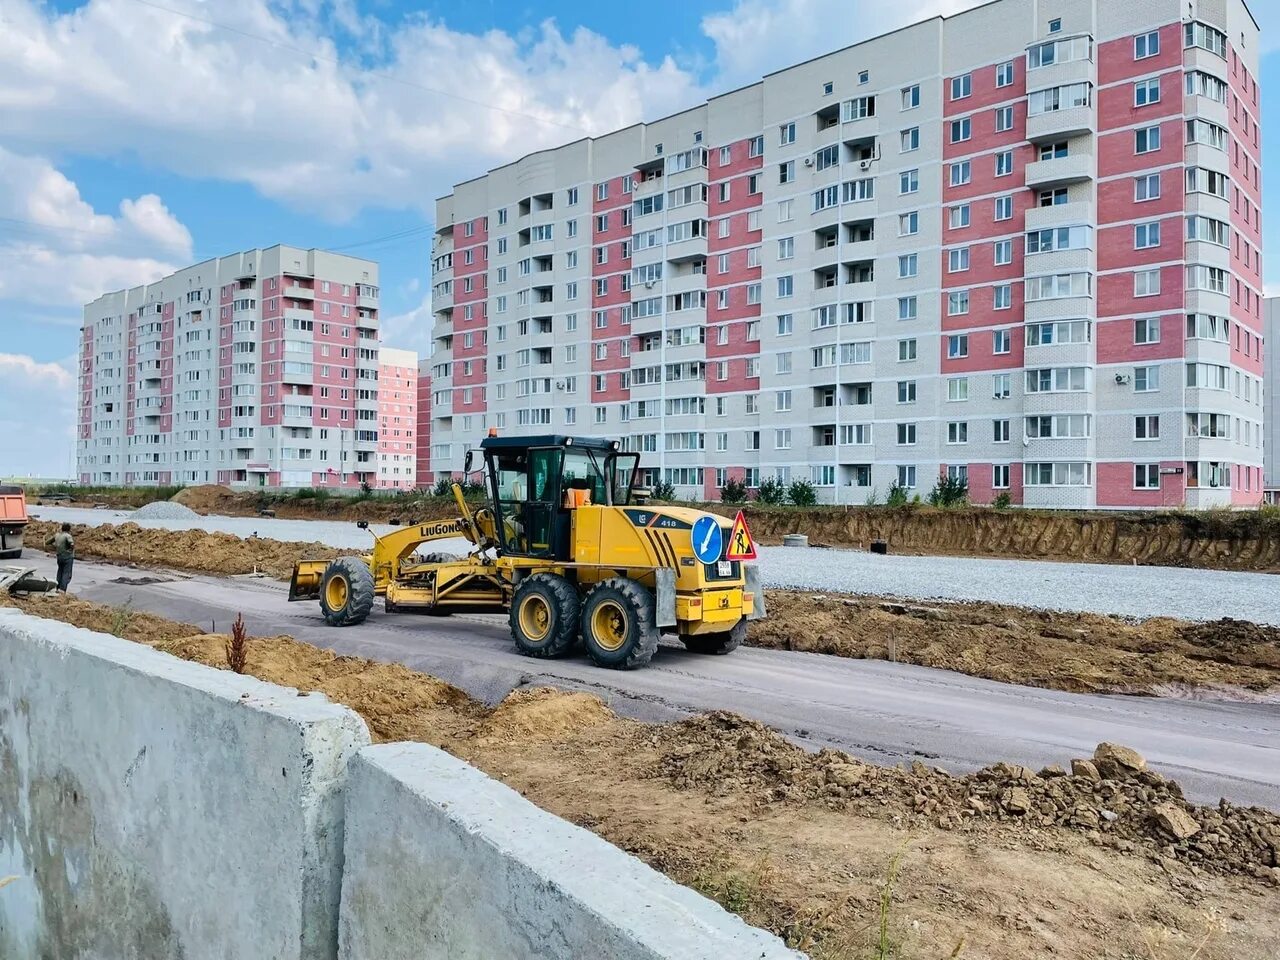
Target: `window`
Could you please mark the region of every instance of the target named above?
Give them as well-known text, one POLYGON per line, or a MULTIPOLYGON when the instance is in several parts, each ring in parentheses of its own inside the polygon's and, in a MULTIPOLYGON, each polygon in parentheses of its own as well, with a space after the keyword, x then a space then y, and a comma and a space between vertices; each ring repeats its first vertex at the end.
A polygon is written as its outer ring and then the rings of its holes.
POLYGON ((574 205, 578 203, 579 199, 579 192, 577 187, 572 187, 567 190, 567 205, 574 205))
POLYGON ((900 255, 898 259, 898 272, 899 278, 908 278, 918 276, 918 255, 914 253, 910 254, 900 255))
POLYGON ((1141 415, 1134 418, 1134 440, 1156 440, 1160 438, 1160 417, 1156 415, 1141 415))
POLYGON ((900 138, 900 144, 901 152, 910 152, 919 149, 920 145, 920 133, 918 127, 913 127, 901 131, 900 138))
POLYGON ((971 139, 972 133, 972 123, 971 118, 963 118, 951 122, 950 127, 950 142, 955 143, 967 141, 971 139))
POLYGON ((748 195, 754 195, 760 193, 760 178, 759 174, 753 174, 747 177, 748 189, 748 195))
POLYGON ((1011 309, 1012 305, 1012 288, 1011 284, 1001 284, 993 287, 993 309, 1011 309))
POLYGON ((1025 374, 1025 388, 1028 393, 1074 392, 1085 392, 1088 388, 1088 375, 1085 367, 1059 367, 1027 370, 1025 374))
POLYGON ((968 335, 950 335, 947 339, 947 355, 949 359, 963 358, 969 356, 969 340, 968 335))
POLYGON ((1010 486, 1010 464, 995 464, 992 468, 992 485, 993 489, 1008 489, 1010 486))
POLYGON ((757 283, 748 285, 747 290, 747 304, 752 305, 759 304, 761 299, 761 285, 757 283))
POLYGON ((951 100, 957 100, 965 98, 971 95, 972 91, 972 78, 970 74, 964 75, 952 78, 951 83, 951 100))
POLYGON ((775 412, 789 412, 792 408, 792 395, 790 390, 780 390, 775 393, 775 412))
POLYGON ((969 247, 954 248, 948 251, 948 272, 952 273, 968 271, 970 264, 970 252, 969 247))
POLYGON ((920 89, 919 85, 913 85, 902 89, 901 94, 901 108, 903 111, 918 108, 920 104, 920 89))
POLYGON ((913 320, 917 318, 918 312, 918 300, 916 296, 898 298, 898 320, 913 320))
POLYGON ((790 199, 778 201, 778 222, 789 222, 794 218, 793 207, 794 200, 790 199))
POLYGON ((961 229, 969 226, 971 221, 971 210, 969 204, 961 204, 948 209, 949 225, 950 229, 961 229))
POLYGON ((897 468, 897 481, 899 486, 908 489, 912 489, 916 487, 917 469, 915 465, 899 465, 897 468))
POLYGON ((719 185, 719 200, 721 203, 728 202, 731 197, 731 181, 722 181, 719 185))
POLYGON ((1161 196, 1161 185, 1160 174, 1155 173, 1140 176, 1135 179, 1135 201, 1140 202, 1157 199, 1161 196))
POLYGON ((900 404, 908 404, 916 402, 917 390, 916 381, 899 381, 897 384, 897 402, 900 404))
POLYGON ((998 64, 996 72, 996 87, 1000 88, 1012 85, 1014 82, 1014 65, 1012 61, 998 64))
POLYGON ((1145 249, 1160 246, 1160 222, 1141 223, 1134 226, 1135 234, 1134 245, 1135 249, 1145 249))
POLYGON ((995 109, 995 130, 998 132, 1004 132, 1012 129, 1014 117, 1013 106, 1006 106, 995 109))
POLYGON ((965 185, 971 182, 971 162, 967 160, 956 163, 952 163, 949 168, 950 184, 953 187, 965 185))
POLYGON ((903 236, 916 235, 919 231, 919 214, 915 211, 900 215, 899 220, 899 235, 903 236))
POLYGON ((1160 294, 1161 284, 1161 274, 1159 269, 1138 271, 1134 272, 1134 297, 1154 296, 1160 294))
POLYGON ((764 139, 762 135, 751 139, 748 144, 748 156, 753 158, 763 155, 764 149, 764 139))
POLYGON ((788 298, 794 295, 794 279, 792 275, 786 275, 777 278, 777 294, 778 298, 788 298))
POLYGON ((1158 489, 1160 485, 1159 474, 1159 463, 1153 464, 1134 464, 1134 489, 1158 489))
POLYGON ((793 121, 792 123, 785 124, 780 127, 780 133, 779 144, 783 146, 795 143, 796 137, 796 126, 793 121))
POLYGON ((1160 342, 1160 322, 1158 317, 1137 319, 1134 322, 1134 344, 1152 344, 1160 342))
POLYGON ((1011 175, 1013 171, 1013 155, 1012 151, 1004 151, 996 154, 995 174, 997 177, 1011 175))
POLYGON ((1225 59, 1227 55, 1227 39, 1225 34, 1218 30, 1203 23, 1194 21, 1185 23, 1184 31, 1185 47, 1199 47, 1216 54, 1225 59))
POLYGON ((1091 474, 1090 464, 1082 462, 1042 462, 1040 463, 1025 463, 1024 468, 1024 486, 1089 486, 1091 474))
POLYGON ((1134 60, 1143 59, 1158 55, 1160 48, 1160 37, 1158 32, 1155 31, 1135 37, 1134 45, 1134 60))
POLYGON ((1154 104, 1160 102, 1160 81, 1159 77, 1140 79, 1134 83, 1134 105, 1138 107, 1154 104))
POLYGON ((790 352, 782 352, 775 355, 775 374, 780 375, 789 375, 792 371, 792 360, 790 352))
POLYGON ((968 425, 966 421, 954 421, 947 424, 947 444, 963 444, 967 443, 968 439, 967 429, 968 425))
POLYGON ((1048 32, 1051 34, 1060 32, 1062 28, 1062 23, 1061 18, 1053 18, 1048 23, 1048 32))
POLYGON ((1160 150, 1160 126, 1152 126, 1135 130, 1135 154, 1143 154, 1160 150))
POLYGON ((919 169, 906 170, 900 174, 900 194, 904 195, 918 192, 919 188, 919 169))
POLYGON ((779 164, 779 183, 784 184, 795 181, 795 166, 794 161, 788 161, 783 163, 779 164))
POLYGON ((777 335, 782 336, 791 335, 794 329, 793 314, 780 314, 777 318, 777 335))
POLYGON ((1007 329, 993 331, 993 345, 992 350, 993 354, 1007 354, 1011 352, 1011 332, 1007 329))
POLYGON ((995 265, 1007 265, 1012 262, 1013 254, 1012 240, 1007 239, 998 241, 994 245, 993 259, 995 265))
POLYGON ((1069 201, 1068 188, 1062 187, 1049 190, 1041 191, 1039 195, 1039 206, 1046 207, 1058 205, 1066 205, 1069 201))
POLYGON ((947 380, 948 394, 948 402, 958 402, 967 401, 969 397, 968 387, 969 382, 967 377, 952 378, 947 380))
POLYGON ((719 151, 719 166, 726 166, 730 164, 731 160, 731 148, 728 146, 722 146, 719 151))
POLYGON ((1036 91, 1028 95, 1028 116, 1032 117, 1054 112, 1089 106, 1092 99, 1092 85, 1086 82, 1082 82, 1036 91))
POLYGON ((961 291, 953 291, 948 294, 948 315, 953 316, 969 314, 969 290, 963 290, 961 291))
POLYGON ((1011 394, 1011 374, 1007 373, 993 374, 993 398, 1000 399, 1010 398, 1011 394))
POLYGON ((896 425, 897 444, 903 446, 914 445, 917 441, 917 426, 913 423, 900 423, 896 425))
POLYGON ((1140 366, 1134 368, 1133 381, 1135 392, 1155 392, 1159 390, 1159 367, 1153 366, 1140 366))
POLYGON ((1009 195, 994 198, 994 212, 993 217, 995 221, 1000 221, 1012 219, 1013 215, 1013 197, 1009 195))
POLYGON ((917 359, 917 342, 914 338, 898 340, 898 358, 900 362, 912 361, 917 359))

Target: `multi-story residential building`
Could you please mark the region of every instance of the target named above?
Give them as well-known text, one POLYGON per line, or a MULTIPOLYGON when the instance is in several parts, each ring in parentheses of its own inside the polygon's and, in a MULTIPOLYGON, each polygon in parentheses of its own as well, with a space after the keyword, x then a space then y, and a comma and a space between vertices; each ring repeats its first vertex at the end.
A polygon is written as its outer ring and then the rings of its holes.
MULTIPOLYGON (((1280 500, 1280 427, 1280 400, 1273 385, 1280 382, 1280 356, 1268 349, 1264 354, 1265 373, 1264 378, 1267 385, 1264 395, 1264 482, 1265 500, 1274 503, 1280 500)), ((1270 343, 1280 327, 1280 297, 1269 297, 1264 300, 1264 343, 1270 343)))
POLYGON ((419 360, 417 386, 417 435, 415 439, 416 449, 416 482, 419 487, 430 487, 435 483, 435 477, 431 467, 431 426, 432 412, 431 401, 432 397, 431 360, 429 357, 419 360))
POLYGON ((85 306, 80 353, 80 404, 77 455, 80 481, 95 484, 179 484, 218 483, 239 486, 357 487, 378 481, 378 266, 373 262, 322 251, 277 246, 247 251, 193 265, 149 285, 107 294, 85 306))
POLYGON ((378 488, 413 490, 416 486, 416 445, 418 388, 418 356, 416 352, 382 346, 379 352, 378 400, 379 412, 378 439, 378 488))
POLYGON ((1258 501, 1262 487, 1262 417, 1258 29, 1242 0, 1099 3, 1086 0, 999 0, 954 16, 928 20, 778 72, 671 117, 543 151, 463 183, 438 202, 434 253, 433 461, 440 470, 488 428, 618 435, 682 495, 713 496, 729 478, 809 478, 826 501, 861 503, 895 485, 926 493, 940 473, 965 477, 978 503, 1007 492, 1013 502, 1046 507, 1204 506, 1258 501))

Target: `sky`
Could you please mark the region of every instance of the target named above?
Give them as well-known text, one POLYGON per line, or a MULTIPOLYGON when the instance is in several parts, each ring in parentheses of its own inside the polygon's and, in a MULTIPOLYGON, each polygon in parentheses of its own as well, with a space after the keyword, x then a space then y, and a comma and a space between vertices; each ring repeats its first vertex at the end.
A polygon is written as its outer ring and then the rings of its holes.
MULTIPOLYGON (((975 6, 975 0, 661 0, 635 5, 572 2, 510 3, 498 0, 0 0, 0 475, 71 476, 74 452, 75 360, 82 305, 103 293, 144 283, 197 260, 276 243, 341 250, 380 261, 384 344, 430 352, 429 263, 434 201, 455 183, 534 150, 675 112, 776 69, 914 21, 975 6)), ((1253 0, 1267 51, 1280 48, 1280 13, 1269 0, 1253 0)), ((1266 52, 1261 76, 1265 118, 1280 77, 1280 53, 1266 52)), ((1278 148, 1280 123, 1264 124, 1264 157, 1278 148)), ((1280 289, 1280 264, 1266 256, 1267 287, 1280 289)), ((1265 216, 1266 249, 1280 250, 1273 217, 1265 216)), ((1275 174, 1264 164, 1264 197, 1273 194, 1275 174)))

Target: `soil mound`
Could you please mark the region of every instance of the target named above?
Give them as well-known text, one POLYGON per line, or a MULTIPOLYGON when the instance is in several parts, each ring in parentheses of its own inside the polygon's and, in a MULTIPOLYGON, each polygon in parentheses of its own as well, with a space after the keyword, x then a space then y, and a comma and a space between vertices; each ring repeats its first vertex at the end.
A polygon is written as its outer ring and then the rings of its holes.
POLYGON ((617 716, 596 696, 579 692, 567 692, 552 688, 533 688, 513 691, 488 716, 477 731, 478 737, 487 742, 505 742, 512 743, 563 740, 580 730, 612 721, 617 716))
POLYGON ((221 513, 219 507, 229 509, 235 506, 240 499, 234 491, 227 487, 218 485, 202 485, 183 488, 170 499, 202 514, 221 513))
POLYGON ((1229 618, 1225 618, 1215 621, 1191 624, 1183 629, 1182 637, 1188 644, 1233 652, 1251 652, 1260 647, 1270 647, 1280 652, 1280 628, 1229 618))

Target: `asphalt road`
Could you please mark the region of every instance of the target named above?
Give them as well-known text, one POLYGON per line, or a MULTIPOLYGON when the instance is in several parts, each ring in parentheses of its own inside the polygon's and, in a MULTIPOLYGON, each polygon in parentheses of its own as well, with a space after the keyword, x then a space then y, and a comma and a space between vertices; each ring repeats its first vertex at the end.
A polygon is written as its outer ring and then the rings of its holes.
MULTIPOLYGON (((665 641, 650 667, 629 673, 599 669, 582 655, 559 661, 530 660, 516 654, 502 617, 427 618, 377 613, 361 626, 341 629, 326 627, 314 602, 288 604, 284 585, 276 581, 180 575, 77 561, 72 590, 87 599, 116 604, 131 601, 134 608, 226 632, 235 615, 242 612, 252 634, 287 634, 340 653, 398 662, 441 678, 492 704, 520 685, 548 685, 594 692, 622 715, 658 722, 712 709, 728 709, 770 724, 811 748, 832 746, 881 764, 920 759, 959 773, 1003 759, 1037 767, 1089 755, 1097 742, 1108 740, 1135 747, 1161 772, 1180 781, 1189 797, 1208 803, 1223 795, 1234 802, 1280 808, 1280 706, 1274 703, 1233 703, 1072 694, 994 682, 929 668, 793 652, 743 648, 726 658, 691 655, 673 640, 665 641)), ((31 552, 26 561, 52 576, 53 559, 31 552)))

